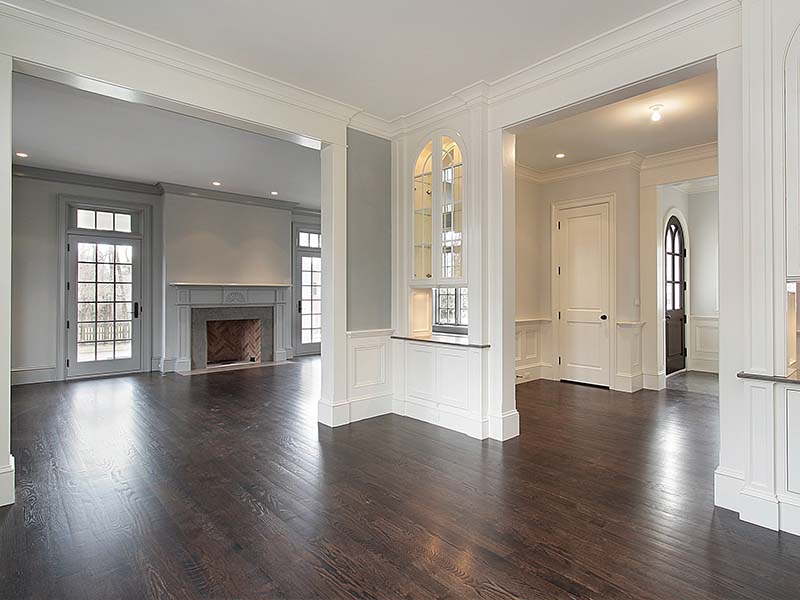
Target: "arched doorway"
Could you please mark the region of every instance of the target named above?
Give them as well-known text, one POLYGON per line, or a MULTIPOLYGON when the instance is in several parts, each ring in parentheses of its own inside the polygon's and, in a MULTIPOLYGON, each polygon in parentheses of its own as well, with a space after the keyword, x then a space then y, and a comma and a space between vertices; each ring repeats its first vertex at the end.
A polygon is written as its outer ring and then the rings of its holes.
POLYGON ((686 256, 685 236, 680 222, 676 216, 672 216, 667 223, 665 238, 664 276, 665 280, 665 341, 666 369, 667 375, 686 368, 686 304, 685 300, 686 286, 685 260, 686 256))

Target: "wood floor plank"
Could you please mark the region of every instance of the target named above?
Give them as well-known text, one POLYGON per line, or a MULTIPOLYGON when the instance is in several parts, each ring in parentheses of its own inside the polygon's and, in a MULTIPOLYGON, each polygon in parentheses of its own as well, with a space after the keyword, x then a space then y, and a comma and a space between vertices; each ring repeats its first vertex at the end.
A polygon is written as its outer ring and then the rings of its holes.
POLYGON ((718 404, 715 380, 699 375, 676 378, 673 390, 632 394, 540 380, 516 387, 522 435, 508 442, 480 441, 394 414, 332 429, 316 424, 319 360, 313 357, 272 368, 231 371, 188 377, 155 374, 14 387, 12 401, 12 450, 17 460, 17 504, 0 510, 0 598, 348 598, 458 598, 795 600, 800 597, 800 538, 741 523, 734 513, 713 507, 713 476, 718 450, 718 404))

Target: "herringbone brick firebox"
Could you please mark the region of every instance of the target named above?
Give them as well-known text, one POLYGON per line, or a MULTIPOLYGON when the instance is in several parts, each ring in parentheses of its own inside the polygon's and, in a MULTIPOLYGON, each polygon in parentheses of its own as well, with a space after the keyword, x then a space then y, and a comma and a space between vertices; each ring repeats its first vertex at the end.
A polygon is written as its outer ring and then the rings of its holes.
POLYGON ((216 320, 207 322, 207 365, 252 361, 261 362, 262 325, 260 319, 245 319, 241 320, 216 320))

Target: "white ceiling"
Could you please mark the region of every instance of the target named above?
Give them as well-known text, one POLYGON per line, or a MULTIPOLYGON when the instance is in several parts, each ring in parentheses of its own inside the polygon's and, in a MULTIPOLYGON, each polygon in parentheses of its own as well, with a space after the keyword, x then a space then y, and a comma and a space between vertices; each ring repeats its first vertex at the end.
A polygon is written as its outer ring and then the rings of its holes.
POLYGON ((389 119, 417 110, 479 80, 494 81, 673 2, 669 0, 505 0, 500 3, 472 0, 456 2, 349 0, 307 0, 300 2, 258 2, 251 0, 168 0, 109 1, 105 0, 64 0, 60 3, 184 46, 363 109, 372 114, 389 119))
POLYGON ((260 197, 298 202, 304 207, 320 209, 320 155, 318 151, 287 142, 158 109, 108 98, 24 75, 15 74, 13 84, 13 151, 29 153, 28 159, 13 159, 18 164, 146 183, 166 182, 260 197), (222 181, 223 187, 212 187, 213 180, 222 181))
POLYGON ((646 156, 717 141, 717 90, 716 73, 712 71, 707 73, 628 99, 518 133, 516 147, 516 161, 539 171, 544 171, 633 151, 646 156), (650 107, 657 104, 663 105, 662 120, 656 123, 652 122, 650 107), (555 159, 556 153, 566 153, 566 159, 555 159))

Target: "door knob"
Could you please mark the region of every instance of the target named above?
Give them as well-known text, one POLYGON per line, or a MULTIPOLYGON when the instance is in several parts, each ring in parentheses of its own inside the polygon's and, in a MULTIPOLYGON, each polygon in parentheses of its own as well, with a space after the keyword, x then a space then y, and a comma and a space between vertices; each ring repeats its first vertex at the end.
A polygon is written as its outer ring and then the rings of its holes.
POLYGON ((600 319, 604 321, 608 319, 608 316, 606 314, 602 314, 600 317, 600 319))
POLYGON ((671 316, 667 314, 666 316, 665 314, 665 319, 668 320, 672 319, 671 318, 671 316))

